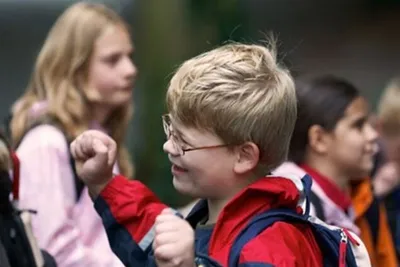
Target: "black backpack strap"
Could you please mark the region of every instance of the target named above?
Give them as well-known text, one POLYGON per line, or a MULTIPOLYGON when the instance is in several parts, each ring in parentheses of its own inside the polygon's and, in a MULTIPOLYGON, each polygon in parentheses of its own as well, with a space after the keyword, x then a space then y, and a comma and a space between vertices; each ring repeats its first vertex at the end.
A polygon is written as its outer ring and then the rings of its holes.
POLYGON ((69 154, 70 160, 70 164, 73 171, 74 180, 76 192, 76 202, 79 202, 81 196, 85 185, 79 177, 76 170, 75 161, 72 155, 69 150, 70 148, 70 142, 67 142, 69 154))
POLYGON ((378 240, 380 223, 380 204, 379 200, 375 197, 374 197, 372 202, 365 214, 366 219, 367 219, 374 243, 376 245, 378 244, 378 240))
POLYGON ((316 215, 321 221, 325 221, 325 219, 324 210, 322 205, 321 200, 312 190, 309 194, 310 201, 315 209, 316 215))

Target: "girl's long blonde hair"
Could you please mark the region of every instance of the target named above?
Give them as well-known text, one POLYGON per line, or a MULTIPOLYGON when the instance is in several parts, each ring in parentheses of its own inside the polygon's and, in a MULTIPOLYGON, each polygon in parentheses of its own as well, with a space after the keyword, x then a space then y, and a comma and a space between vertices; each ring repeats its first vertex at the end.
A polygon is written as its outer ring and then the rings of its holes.
MULTIPOLYGON (((51 29, 37 58, 31 79, 24 94, 16 103, 13 108, 13 116, 10 127, 13 144, 18 144, 27 130, 34 122, 30 117, 32 107, 35 103, 46 101, 48 107, 45 115, 56 119, 62 126, 68 138, 74 138, 89 127, 91 119, 91 111, 90 104, 85 96, 83 88, 86 86, 90 63, 95 41, 109 25, 118 25, 129 29, 122 18, 113 11, 102 4, 88 3, 81 2, 73 5, 61 15, 51 29)), ((128 177, 132 177, 133 169, 126 148, 123 144, 129 121, 133 110, 132 104, 116 108, 103 126, 108 130, 110 135, 118 143, 118 160, 121 172, 128 177)))

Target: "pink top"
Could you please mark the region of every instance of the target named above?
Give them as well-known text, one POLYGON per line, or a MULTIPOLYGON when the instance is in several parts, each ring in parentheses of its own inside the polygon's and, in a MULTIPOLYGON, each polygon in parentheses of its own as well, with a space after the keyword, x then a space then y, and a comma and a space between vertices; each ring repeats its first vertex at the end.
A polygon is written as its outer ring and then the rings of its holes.
POLYGON ((53 126, 47 125, 41 125, 29 131, 24 138, 16 152, 21 162, 20 177, 20 194, 19 207, 36 210, 37 214, 33 216, 33 230, 40 247, 46 250, 55 257, 59 267, 95 267, 124 266, 111 250, 100 218, 93 207, 93 203, 89 196, 86 187, 83 191, 80 200, 76 202, 75 184, 72 170, 69 161, 69 150, 63 134, 60 130, 53 126))

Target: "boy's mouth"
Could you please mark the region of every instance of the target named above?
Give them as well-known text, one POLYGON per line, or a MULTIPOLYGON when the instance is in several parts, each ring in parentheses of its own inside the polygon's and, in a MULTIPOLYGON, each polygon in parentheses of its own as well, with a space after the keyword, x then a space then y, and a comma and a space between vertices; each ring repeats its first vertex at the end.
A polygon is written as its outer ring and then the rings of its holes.
POLYGON ((183 173, 188 171, 188 170, 181 167, 175 164, 173 164, 172 167, 172 172, 174 175, 177 174, 183 173))

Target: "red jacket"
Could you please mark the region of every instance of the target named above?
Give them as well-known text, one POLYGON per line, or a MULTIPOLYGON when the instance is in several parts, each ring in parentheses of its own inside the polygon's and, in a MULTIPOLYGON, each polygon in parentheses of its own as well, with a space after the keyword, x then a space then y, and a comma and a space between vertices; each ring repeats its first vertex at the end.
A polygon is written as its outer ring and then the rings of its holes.
MULTIPOLYGON (((151 243, 153 236, 152 226, 156 217, 167 205, 161 203, 151 191, 138 181, 129 181, 121 176, 116 176, 107 186, 95 202, 95 207, 102 218, 113 250, 126 266, 153 266, 151 243)), ((235 196, 224 208, 210 234, 208 242, 196 245, 196 253, 200 253, 206 249, 208 256, 223 266, 227 266, 228 257, 231 247, 237 236, 250 220, 255 215, 273 208, 286 208, 295 209, 301 212, 301 208, 297 207, 299 192, 294 183, 289 179, 277 177, 268 177, 260 179, 235 196)), ((287 267, 291 266, 314 267, 322 266, 322 256, 318 245, 309 226, 305 224, 290 224, 283 222, 277 222, 262 232, 254 239, 247 243, 241 252, 239 263, 244 267, 260 266, 274 266, 287 267)), ((192 214, 187 218, 192 225, 196 225, 201 218, 192 214)), ((200 232, 196 230, 196 235, 200 232)))

